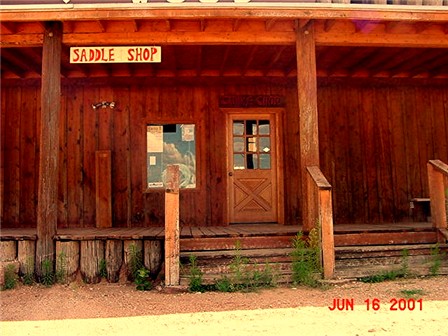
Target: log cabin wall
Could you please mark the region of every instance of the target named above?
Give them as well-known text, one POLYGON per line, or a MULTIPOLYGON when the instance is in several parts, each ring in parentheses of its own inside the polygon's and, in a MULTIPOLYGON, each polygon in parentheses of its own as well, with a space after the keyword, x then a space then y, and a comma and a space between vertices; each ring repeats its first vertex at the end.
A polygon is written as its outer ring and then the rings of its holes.
MULTIPOLYGON (((300 191, 297 99, 295 85, 260 84, 255 86, 246 85, 207 85, 146 86, 136 83, 131 85, 109 86, 86 84, 63 85, 61 118, 58 217, 59 227, 87 227, 95 225, 95 150, 112 150, 113 227, 164 225, 163 192, 143 193, 146 142, 145 127, 146 123, 169 122, 194 122, 197 126, 197 160, 198 188, 181 192, 181 225, 224 225, 226 216, 226 172, 225 115, 218 107, 218 96, 226 94, 269 94, 286 96, 284 128, 285 223, 290 224, 300 223, 300 191), (102 101, 116 101, 116 109, 93 109, 91 104, 102 101)), ((426 162, 434 158, 448 162, 448 93, 446 86, 380 85, 354 85, 343 83, 321 84, 318 89, 319 127, 322 170, 334 188, 334 211, 336 223, 357 223, 400 221, 409 217, 409 200, 414 197, 428 197, 426 162)), ((38 142, 40 87, 27 85, 2 86, 2 164, 4 183, 4 195, 2 211, 2 227, 34 227, 36 221, 38 142)))

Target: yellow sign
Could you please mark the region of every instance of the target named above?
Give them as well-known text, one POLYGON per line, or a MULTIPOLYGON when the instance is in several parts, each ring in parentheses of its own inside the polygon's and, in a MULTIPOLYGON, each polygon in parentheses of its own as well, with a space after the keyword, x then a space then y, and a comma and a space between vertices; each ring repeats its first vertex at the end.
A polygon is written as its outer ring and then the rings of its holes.
POLYGON ((112 47, 70 47, 70 63, 161 63, 161 46, 114 46, 112 47))

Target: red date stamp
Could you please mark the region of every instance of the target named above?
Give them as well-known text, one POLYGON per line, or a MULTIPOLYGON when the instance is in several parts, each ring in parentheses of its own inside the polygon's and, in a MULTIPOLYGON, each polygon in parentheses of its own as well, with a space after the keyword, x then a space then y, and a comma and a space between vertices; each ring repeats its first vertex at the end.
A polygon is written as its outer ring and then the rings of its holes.
MULTIPOLYGON (((393 311, 406 311, 423 310, 423 299, 403 298, 393 298, 388 301, 388 310, 393 311)), ((353 298, 334 298, 332 305, 327 308, 332 311, 347 311, 354 310, 355 302, 353 298)), ((369 299, 363 300, 367 311, 379 311, 382 307, 382 303, 380 299, 376 298, 369 299)))

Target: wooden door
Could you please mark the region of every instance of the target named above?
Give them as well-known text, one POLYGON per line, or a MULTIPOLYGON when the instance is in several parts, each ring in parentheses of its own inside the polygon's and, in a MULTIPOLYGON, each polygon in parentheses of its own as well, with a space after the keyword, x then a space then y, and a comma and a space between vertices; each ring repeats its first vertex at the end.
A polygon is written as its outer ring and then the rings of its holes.
POLYGON ((262 223, 278 221, 278 198, 276 132, 275 114, 229 114, 227 126, 228 130, 227 142, 228 154, 228 184, 229 206, 229 223, 262 223))

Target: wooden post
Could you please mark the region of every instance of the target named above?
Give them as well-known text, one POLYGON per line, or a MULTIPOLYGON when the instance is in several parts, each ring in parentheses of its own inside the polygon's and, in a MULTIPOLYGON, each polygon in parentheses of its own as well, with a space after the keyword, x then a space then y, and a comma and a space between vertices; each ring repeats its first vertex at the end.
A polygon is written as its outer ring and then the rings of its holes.
POLYGON ((438 229, 447 229, 447 214, 446 203, 445 188, 443 171, 448 177, 448 166, 439 160, 432 160, 427 164, 428 172, 429 186, 430 200, 431 214, 433 226, 438 229))
POLYGON ((167 167, 167 180, 165 194, 165 286, 178 286, 180 281, 179 268, 179 255, 180 251, 179 234, 179 166, 175 165, 171 165, 167 167))
POLYGON ((41 106, 40 139, 39 173, 38 190, 37 217, 36 265, 36 273, 39 278, 42 274, 42 261, 47 259, 54 264, 54 260, 55 246, 53 240, 57 227, 57 198, 58 176, 59 130, 59 119, 61 100, 61 58, 62 24, 59 22, 48 22, 45 27, 43 42, 42 71, 41 106))
POLYGON ((333 224, 332 203, 331 190, 320 190, 319 193, 320 208, 319 209, 319 218, 321 225, 321 242, 323 269, 323 275, 324 279, 330 279, 334 276, 335 264, 335 252, 334 243, 333 224))
POLYGON ((105 228, 112 227, 112 197, 111 174, 111 151, 107 150, 103 150, 99 151, 96 151, 95 162, 96 184, 96 227, 101 228, 105 228))
POLYGON ((308 233, 317 223, 313 223, 313 210, 311 204, 316 201, 311 199, 312 193, 308 190, 307 179, 307 166, 319 166, 318 116, 317 109, 317 92, 316 69, 314 27, 313 20, 302 24, 299 20, 297 30, 297 39, 296 48, 297 64, 298 98, 300 126, 300 146, 301 156, 300 163, 301 183, 302 191, 301 195, 303 230, 308 233))

